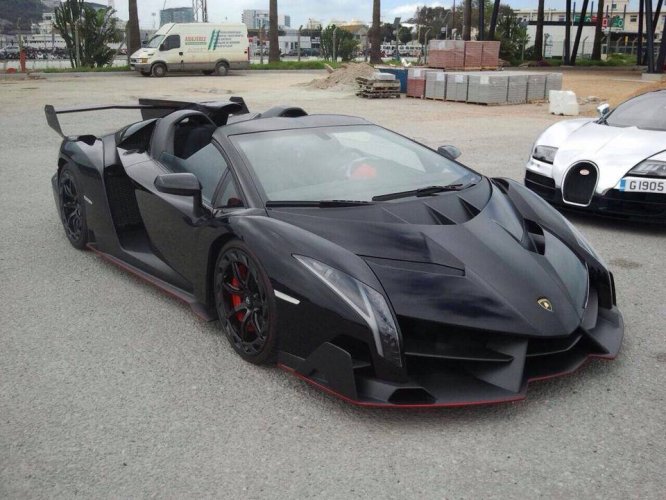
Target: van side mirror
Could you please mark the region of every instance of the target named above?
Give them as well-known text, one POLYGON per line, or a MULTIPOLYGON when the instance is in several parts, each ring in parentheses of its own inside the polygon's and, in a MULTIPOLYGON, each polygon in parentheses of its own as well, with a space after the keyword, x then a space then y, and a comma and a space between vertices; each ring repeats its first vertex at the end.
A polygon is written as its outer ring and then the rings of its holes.
POLYGON ((440 146, 437 150, 438 154, 452 160, 454 160, 461 156, 461 151, 456 147, 452 145, 446 145, 440 146))
POLYGON ((166 51, 167 49, 166 45, 165 43, 161 43, 159 46, 158 50, 161 51, 166 51))
POLYGON ((191 173, 170 173, 157 176, 154 182, 155 189, 162 193, 180 196, 193 196, 193 212, 196 217, 200 216, 202 212, 202 197, 201 186, 197 177, 191 173))
POLYGON ((604 118, 611 112, 610 107, 608 103, 604 103, 597 107, 596 109, 600 118, 604 118))

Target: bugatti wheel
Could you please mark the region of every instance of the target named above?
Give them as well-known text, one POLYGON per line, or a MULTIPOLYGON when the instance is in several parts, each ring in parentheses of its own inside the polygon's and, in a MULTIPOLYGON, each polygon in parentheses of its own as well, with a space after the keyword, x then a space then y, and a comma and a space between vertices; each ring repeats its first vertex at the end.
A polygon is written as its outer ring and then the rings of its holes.
POLYGON ((213 278, 216 307, 221 324, 233 348, 244 359, 257 365, 273 361, 276 341, 275 326, 275 304, 274 293, 267 275, 246 245, 239 241, 232 241, 223 247, 217 259, 213 278))
POLYGON ((88 241, 88 234, 83 196, 81 192, 75 176, 71 168, 65 165, 60 174, 58 180, 58 190, 61 220, 67 237, 72 246, 78 249, 83 249, 88 241))

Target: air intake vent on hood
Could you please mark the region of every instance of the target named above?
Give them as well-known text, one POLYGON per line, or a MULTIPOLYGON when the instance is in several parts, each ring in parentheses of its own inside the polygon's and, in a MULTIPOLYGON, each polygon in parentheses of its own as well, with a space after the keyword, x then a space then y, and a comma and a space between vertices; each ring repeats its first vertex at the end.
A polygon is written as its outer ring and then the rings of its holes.
POLYGON ((463 207, 472 218, 476 216, 480 213, 480 210, 476 207, 461 197, 458 197, 458 198, 460 202, 463 207))
POLYGON ((532 250, 541 255, 545 255, 545 239, 543 230, 540 225, 533 221, 525 219, 525 226, 531 241, 529 242, 532 246, 532 250))
POLYGON ((436 223, 442 225, 455 225, 456 223, 441 212, 437 210, 431 206, 429 204, 425 203, 426 208, 436 223))

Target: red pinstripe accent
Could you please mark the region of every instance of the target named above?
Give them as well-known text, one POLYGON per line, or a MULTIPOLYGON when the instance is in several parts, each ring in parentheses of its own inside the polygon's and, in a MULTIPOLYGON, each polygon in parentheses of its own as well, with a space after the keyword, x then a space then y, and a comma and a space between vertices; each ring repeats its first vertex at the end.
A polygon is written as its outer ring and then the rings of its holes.
POLYGON ((89 243, 86 247, 107 261, 149 283, 165 293, 189 305, 194 314, 203 320, 211 322, 211 318, 190 295, 180 291, 175 287, 159 279, 152 276, 146 272, 128 264, 121 260, 96 248, 89 243))
MULTIPOLYGON (((449 403, 417 404, 407 404, 403 405, 386 403, 376 403, 354 400, 310 378, 299 373, 294 369, 279 362, 277 366, 282 369, 322 391, 355 406, 371 408, 412 409, 441 408, 450 408, 499 404, 504 403, 516 402, 525 400, 527 396, 519 396, 489 400, 483 400, 463 402, 449 403)), ((561 372, 540 377, 535 377, 528 379, 528 383, 545 380, 562 376, 570 375, 576 372, 592 358, 598 358, 606 360, 613 360, 616 356, 597 354, 590 354, 583 362, 572 370, 561 372)))

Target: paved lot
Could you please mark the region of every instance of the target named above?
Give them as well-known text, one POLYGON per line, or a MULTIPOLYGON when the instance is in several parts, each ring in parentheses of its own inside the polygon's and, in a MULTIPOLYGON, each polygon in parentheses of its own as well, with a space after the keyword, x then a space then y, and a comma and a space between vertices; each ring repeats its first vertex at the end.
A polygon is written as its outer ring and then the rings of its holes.
MULTIPOLYGON (((543 106, 486 107, 403 99, 390 101, 360 100, 349 93, 306 89, 297 85, 315 77, 307 73, 259 74, 223 78, 177 77, 160 80, 126 76, 53 77, 35 81, 0 81, 0 463, 0 497, 179 497, 183 496, 345 498, 662 498, 666 489, 666 405, 666 282, 665 278, 666 232, 657 228, 577 217, 572 218, 611 265, 627 327, 623 348, 616 362, 593 361, 573 376, 532 385, 526 402, 499 406, 418 412, 357 409, 334 400, 276 368, 259 368, 240 361, 214 324, 203 323, 182 304, 87 252, 77 252, 67 242, 55 212, 50 186, 59 139, 45 124, 42 105, 70 106, 82 103, 123 102, 141 95, 214 99, 231 93, 245 96, 251 108, 261 109, 276 103, 293 103, 313 112, 338 112, 361 115, 432 145, 454 143, 464 151, 462 159, 485 174, 521 178, 523 165, 534 138, 554 120, 543 106)), ((131 115, 121 112, 70 117, 63 120, 66 131, 102 132, 123 124, 131 115)))

